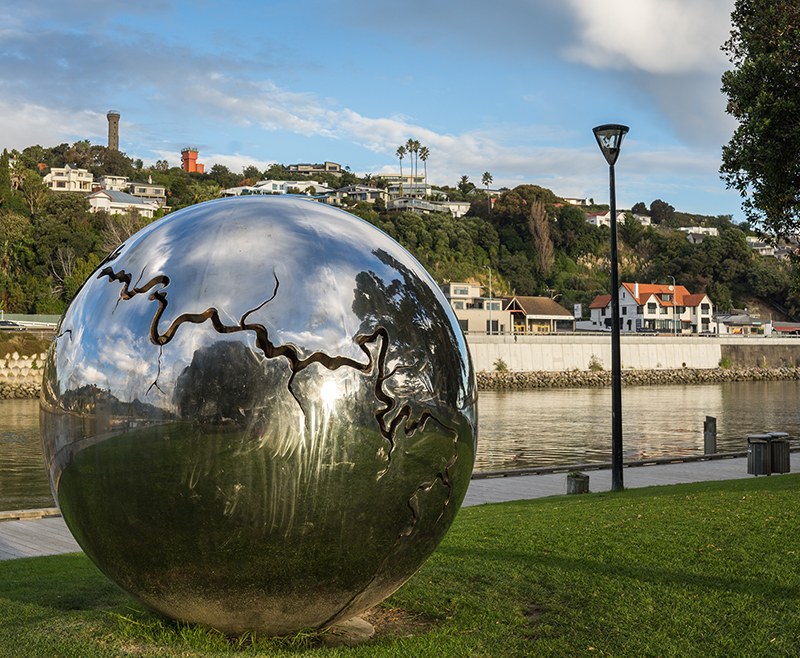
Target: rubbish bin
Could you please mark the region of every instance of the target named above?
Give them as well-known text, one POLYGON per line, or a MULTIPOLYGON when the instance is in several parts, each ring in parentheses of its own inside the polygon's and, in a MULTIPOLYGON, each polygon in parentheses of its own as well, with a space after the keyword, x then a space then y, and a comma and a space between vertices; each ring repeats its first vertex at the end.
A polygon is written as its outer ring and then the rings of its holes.
POLYGON ((770 461, 772 473, 790 473, 790 442, 784 438, 789 436, 784 432, 771 432, 770 449, 770 461))
POLYGON ((772 438, 770 434, 752 435, 748 436, 748 450, 747 473, 755 475, 770 475, 771 471, 771 463, 770 442, 772 438))

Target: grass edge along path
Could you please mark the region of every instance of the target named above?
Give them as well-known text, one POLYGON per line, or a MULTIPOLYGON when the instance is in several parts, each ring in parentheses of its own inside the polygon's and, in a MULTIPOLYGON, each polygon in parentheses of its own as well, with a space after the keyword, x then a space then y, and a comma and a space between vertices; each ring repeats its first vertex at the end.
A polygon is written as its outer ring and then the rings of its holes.
POLYGON ((278 640, 258 637, 229 638, 202 628, 166 622, 150 616, 108 582, 82 553, 0 562, 0 657, 77 656, 84 658, 115 656, 426 656, 632 656, 800 656, 800 536, 797 517, 800 506, 800 474, 789 474, 732 481, 681 485, 483 505, 462 509, 445 541, 419 572, 381 607, 410 622, 355 648, 320 647, 325 635, 309 632, 278 640))

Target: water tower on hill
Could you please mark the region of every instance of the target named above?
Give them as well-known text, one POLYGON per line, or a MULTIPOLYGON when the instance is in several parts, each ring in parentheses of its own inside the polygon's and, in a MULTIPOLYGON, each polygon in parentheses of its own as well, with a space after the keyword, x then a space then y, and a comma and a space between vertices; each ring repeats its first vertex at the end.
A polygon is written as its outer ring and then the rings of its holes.
POLYGON ((108 125, 108 149, 119 150, 119 127, 120 113, 115 110, 111 110, 107 113, 108 125))
POLYGON ((204 165, 197 162, 198 150, 196 147, 187 147, 182 149, 181 153, 182 159, 182 168, 188 172, 193 172, 204 173, 204 165))

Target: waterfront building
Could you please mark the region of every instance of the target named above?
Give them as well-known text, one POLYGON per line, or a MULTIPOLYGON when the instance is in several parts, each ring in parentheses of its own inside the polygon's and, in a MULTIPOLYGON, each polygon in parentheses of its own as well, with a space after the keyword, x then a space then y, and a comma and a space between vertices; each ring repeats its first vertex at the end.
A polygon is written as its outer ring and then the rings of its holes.
POLYGON ((474 283, 457 283, 449 282, 440 286, 455 313, 461 327, 465 334, 509 334, 532 335, 575 331, 575 318, 570 312, 548 297, 517 296, 505 297, 484 297, 485 287, 474 283))
POLYGON ((575 328, 575 316, 550 297, 518 296, 503 298, 504 302, 503 308, 511 313, 513 322, 512 329, 515 334, 545 334, 563 332, 573 332, 575 328))
POLYGON ((770 335, 772 331, 772 325, 771 321, 763 320, 754 316, 745 310, 737 310, 735 309, 727 313, 719 313, 716 318, 718 327, 718 333, 721 335, 770 335))
POLYGON ((505 299, 499 298, 487 297, 483 295, 483 286, 472 283, 460 283, 448 282, 440 286, 444 294, 454 311, 460 325, 465 334, 471 333, 490 334, 503 334, 512 330, 512 319, 511 312, 503 309, 505 299))
MULTIPOLYGON (((649 332, 687 334, 716 332, 713 305, 709 297, 704 293, 692 294, 683 286, 631 283, 623 283, 619 290, 621 332, 649 332)), ((600 295, 590 304, 591 330, 611 330, 611 295, 600 295)))

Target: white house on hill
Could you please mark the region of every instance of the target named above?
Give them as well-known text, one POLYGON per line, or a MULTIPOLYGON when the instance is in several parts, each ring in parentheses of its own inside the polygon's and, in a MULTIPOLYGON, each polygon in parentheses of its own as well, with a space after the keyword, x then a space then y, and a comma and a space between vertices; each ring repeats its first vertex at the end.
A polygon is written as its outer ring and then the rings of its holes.
POLYGON ((100 210, 104 210, 110 214, 123 214, 129 210, 137 210, 142 217, 153 218, 161 206, 155 201, 135 196, 123 191, 103 189, 87 195, 91 208, 91 212, 96 212, 100 210))
POLYGON ((71 164, 67 164, 64 168, 53 168, 44 176, 43 181, 44 185, 57 192, 88 192, 92 191, 93 175, 87 170, 79 168, 71 164))

